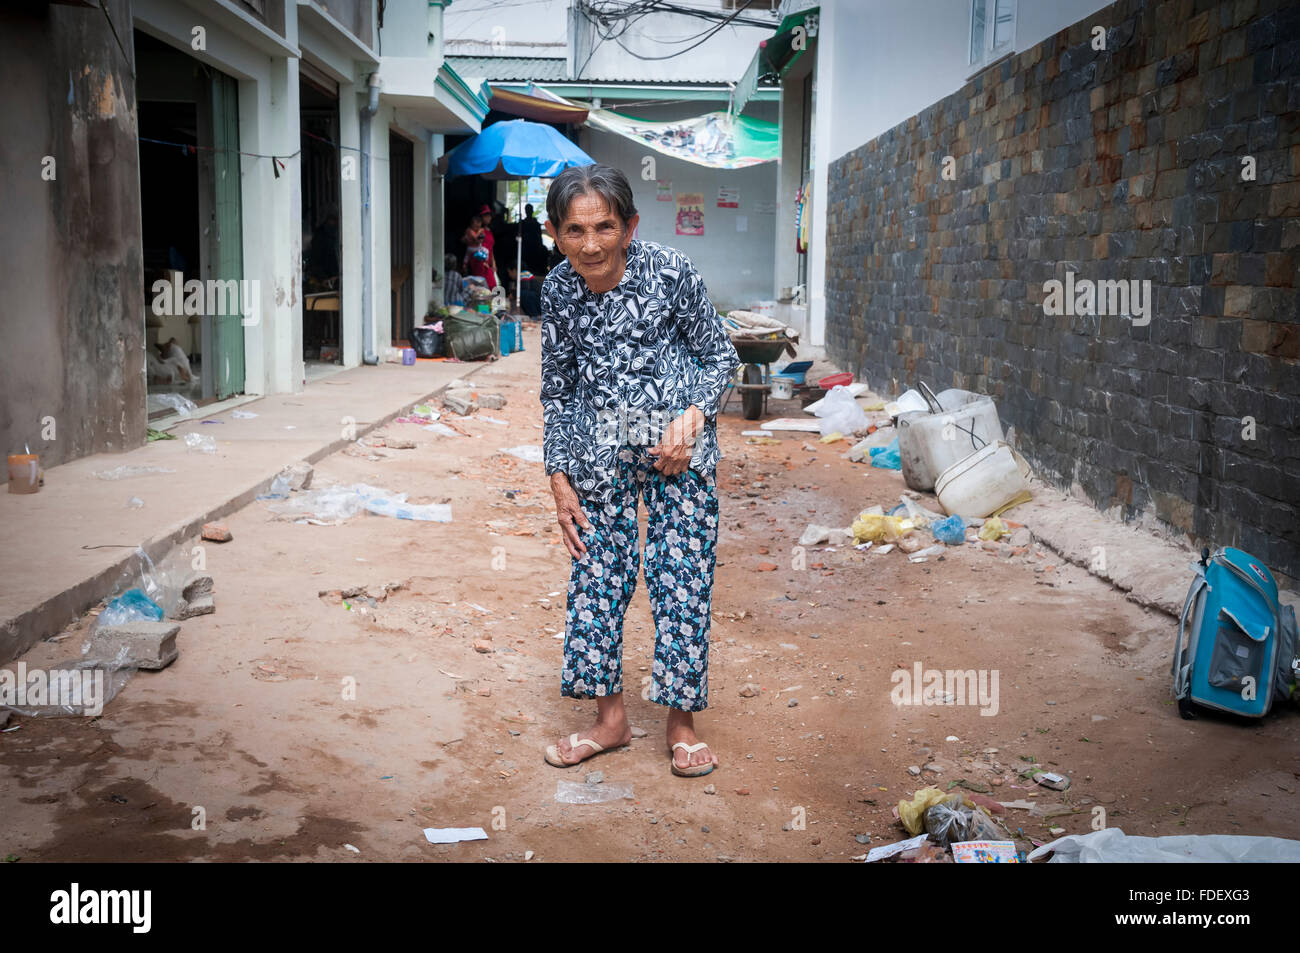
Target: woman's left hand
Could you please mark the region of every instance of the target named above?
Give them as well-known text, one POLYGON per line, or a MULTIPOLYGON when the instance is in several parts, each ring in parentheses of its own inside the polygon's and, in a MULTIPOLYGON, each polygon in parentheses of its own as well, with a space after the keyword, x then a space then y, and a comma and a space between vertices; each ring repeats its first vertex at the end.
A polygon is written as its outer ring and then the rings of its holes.
POLYGON ((653 467, 666 475, 674 475, 684 472, 689 466, 696 437, 704 428, 705 418, 702 412, 692 404, 681 416, 672 421, 664 431, 661 440, 657 446, 648 449, 648 453, 659 458, 653 467))

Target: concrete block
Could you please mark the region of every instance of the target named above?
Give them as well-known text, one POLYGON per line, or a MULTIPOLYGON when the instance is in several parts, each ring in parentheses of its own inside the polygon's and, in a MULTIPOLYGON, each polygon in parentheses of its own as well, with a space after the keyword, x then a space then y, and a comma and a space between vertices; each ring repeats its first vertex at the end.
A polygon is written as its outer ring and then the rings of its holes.
POLYGON ((289 483, 290 489, 295 491, 309 489, 315 468, 310 464, 303 461, 286 467, 280 471, 279 476, 284 477, 289 483))
POLYGON ((90 647, 90 655, 102 659, 115 659, 125 646, 129 664, 148 670, 159 670, 166 667, 178 657, 176 638, 180 628, 179 624, 172 622, 137 621, 118 625, 97 626, 90 647))
POLYGON ((198 595, 188 600, 184 599, 180 602, 175 616, 179 621, 216 612, 213 597, 210 593, 202 595, 198 595))
POLYGON ((468 415, 478 408, 478 404, 466 395, 447 392, 442 398, 444 407, 462 416, 468 415))
POLYGON ((507 399, 502 395, 496 394, 479 395, 477 402, 480 408, 487 409, 501 409, 506 405, 507 399))
POLYGON ((182 598, 191 601, 200 596, 211 594, 214 588, 214 582, 210 575, 198 574, 190 577, 184 585, 182 591, 182 598))

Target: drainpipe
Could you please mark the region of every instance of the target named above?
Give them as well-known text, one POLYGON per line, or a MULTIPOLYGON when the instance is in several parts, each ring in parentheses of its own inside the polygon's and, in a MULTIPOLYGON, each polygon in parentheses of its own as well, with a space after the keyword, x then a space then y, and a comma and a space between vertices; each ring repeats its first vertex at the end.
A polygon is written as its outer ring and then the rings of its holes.
POLYGON ((371 119, 378 110, 381 81, 379 73, 370 74, 368 82, 369 99, 360 112, 361 168, 362 192, 361 215, 362 247, 362 309, 363 363, 367 365, 378 365, 378 359, 373 346, 373 320, 374 294, 372 270, 371 183, 372 167, 370 155, 370 139, 371 119))

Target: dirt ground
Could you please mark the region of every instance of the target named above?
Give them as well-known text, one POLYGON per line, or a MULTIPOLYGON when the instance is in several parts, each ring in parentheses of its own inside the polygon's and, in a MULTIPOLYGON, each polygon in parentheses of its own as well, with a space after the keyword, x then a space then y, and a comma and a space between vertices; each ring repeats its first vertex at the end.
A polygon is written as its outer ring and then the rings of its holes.
MULTIPOLYGON (((800 565, 795 543, 808 522, 844 526, 866 505, 898 503, 901 474, 847 462, 844 445, 783 433, 775 447, 748 443, 736 401, 720 422, 722 518, 711 652, 710 709, 695 720, 722 763, 707 779, 683 780, 670 774, 662 710, 639 696, 650 665, 652 626, 642 580, 626 622, 625 678, 631 722, 647 735, 565 772, 543 763, 544 746, 590 723, 595 704, 560 697, 558 681, 569 558, 560 542, 542 466, 500 453, 503 448, 540 444, 537 332, 527 331, 525 352, 474 373, 474 389, 506 395, 507 407, 451 420, 470 436, 444 437, 403 422, 384 427, 387 437, 414 440, 416 449, 348 449, 318 464, 313 485, 360 482, 410 493, 413 502, 452 502, 453 523, 414 522, 364 515, 331 527, 276 520, 261 501, 229 518, 233 542, 205 547, 218 611, 182 624, 179 660, 161 673, 138 673, 99 718, 14 719, 22 728, 0 735, 0 853, 25 861, 312 860, 532 860, 846 860, 904 836, 890 809, 919 786, 964 781, 1002 801, 1030 802, 1005 814, 1010 831, 1047 842, 1050 827, 1086 834, 1098 816, 1131 834, 1239 833, 1299 837, 1300 715, 1290 707, 1258 724, 1180 719, 1168 695, 1173 619, 1131 604, 1109 586, 1039 549, 1009 557, 968 545, 915 565, 900 553, 807 550, 800 565), (921 668, 997 671, 997 713, 982 715, 977 705, 894 705, 891 672, 921 668), (556 803, 557 781, 582 783, 588 770, 603 772, 603 786, 630 785, 635 798, 590 805, 556 803), (486 828, 489 840, 437 847, 424 842, 422 827, 486 828), (1020 776, 1034 765, 1070 776, 1068 792, 1047 791, 1020 776), (361 586, 371 594, 344 599, 330 592, 361 586)), ((30 668, 74 655, 89 619, 61 643, 40 643, 24 660, 30 668)), ((798 414, 797 402, 781 402, 772 414, 798 414)))

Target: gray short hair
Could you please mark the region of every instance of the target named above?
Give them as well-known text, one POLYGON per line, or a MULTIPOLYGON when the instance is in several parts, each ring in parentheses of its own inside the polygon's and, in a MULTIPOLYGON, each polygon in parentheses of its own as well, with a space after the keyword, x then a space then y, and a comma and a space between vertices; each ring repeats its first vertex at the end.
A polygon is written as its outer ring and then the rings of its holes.
POLYGON ((599 196, 620 218, 626 226, 637 213, 634 203, 632 188, 625 174, 620 169, 599 163, 589 165, 570 167, 561 172, 552 182, 547 192, 546 207, 548 218, 558 229, 568 212, 573 200, 583 195, 592 194, 599 196))

